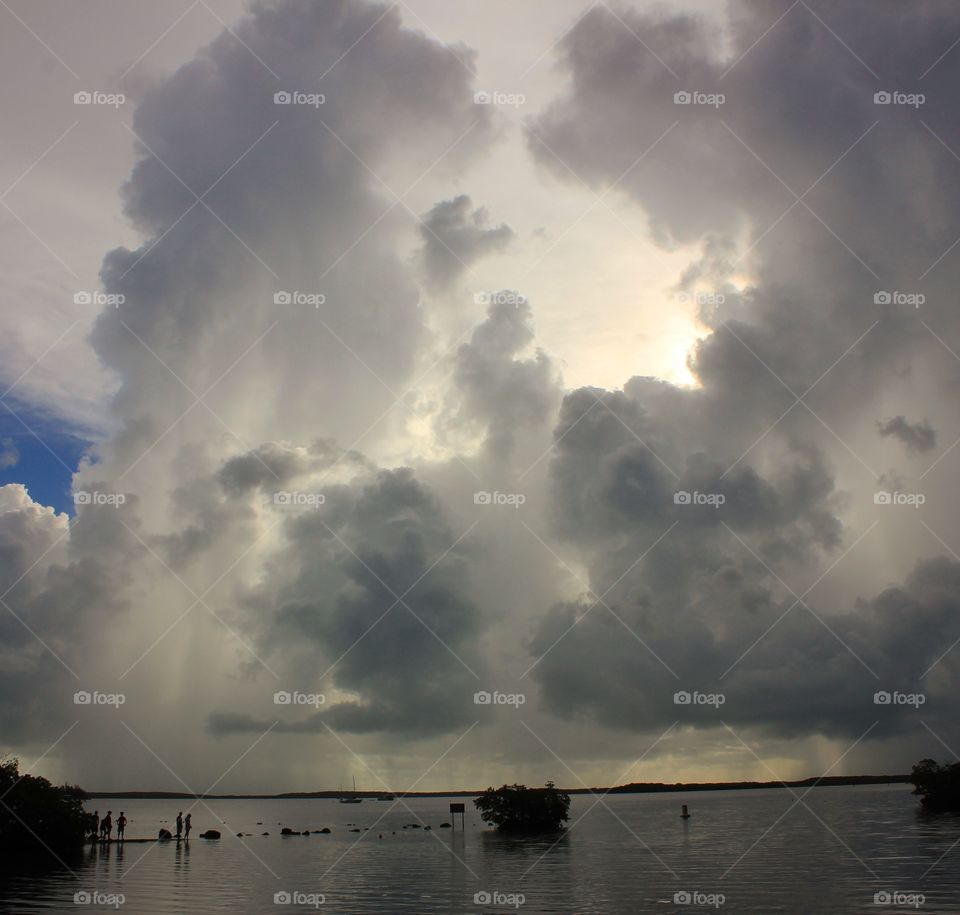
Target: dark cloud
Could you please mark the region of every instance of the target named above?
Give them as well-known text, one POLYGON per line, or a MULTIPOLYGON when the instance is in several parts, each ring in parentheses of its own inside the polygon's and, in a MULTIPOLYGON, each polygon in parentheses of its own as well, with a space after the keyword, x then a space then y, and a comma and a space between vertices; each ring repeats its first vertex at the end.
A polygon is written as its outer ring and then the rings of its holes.
POLYGON ((489 301, 486 319, 475 328, 468 342, 462 345, 456 354, 453 379, 456 404, 439 425, 441 433, 453 429, 482 430, 485 454, 496 461, 508 462, 516 456, 518 439, 534 438, 540 443, 554 415, 561 393, 559 374, 553 361, 541 348, 528 352, 534 341, 531 306, 521 294, 506 289, 488 294, 489 301))
POLYGON ((225 491, 232 495, 244 493, 252 489, 261 488, 276 490, 307 474, 328 470, 342 463, 349 469, 369 467, 362 455, 355 451, 344 452, 329 441, 319 440, 307 449, 295 449, 274 443, 268 443, 253 451, 231 458, 225 462, 218 474, 218 480, 225 491))
MULTIPOLYGON (((344 696, 328 703, 319 716, 339 730, 354 732, 387 731, 421 735, 444 732, 471 719, 481 663, 477 655, 477 638, 484 625, 470 594, 464 549, 456 545, 460 532, 451 527, 437 498, 408 470, 384 471, 348 486, 331 487, 321 508, 300 512, 285 523, 286 545, 270 562, 273 573, 268 581, 242 598, 254 615, 264 649, 282 657, 286 674, 293 682, 322 684, 322 690, 344 696)), ((211 728, 219 734, 242 724, 228 714, 211 719, 211 728)), ((307 730, 321 730, 320 719, 295 726, 307 730)))
POLYGON ((916 423, 911 423, 902 415, 898 415, 884 422, 878 422, 878 431, 881 438, 892 437, 898 440, 912 453, 924 453, 935 447, 937 439, 935 431, 926 420, 916 423))
MULTIPOLYGON (((923 482, 931 492, 923 515, 873 504, 876 485, 911 482, 881 470, 878 431, 920 454, 957 432, 954 297, 960 262, 951 252, 960 229, 955 100, 960 54, 941 56, 957 18, 952 3, 740 1, 730 4, 730 56, 722 58, 715 33, 698 17, 593 8, 560 40, 561 93, 526 122, 532 159, 581 191, 581 182, 642 214, 657 245, 689 256, 671 306, 700 321, 702 338, 689 354, 690 387, 636 373, 617 391, 589 385, 563 391, 556 360, 537 347, 530 304, 510 291, 491 293, 486 314, 444 364, 451 382, 439 392, 405 389, 449 342, 425 323, 418 282, 447 293, 480 258, 507 249, 515 234, 464 195, 440 201, 419 220, 394 197, 436 162, 437 200, 494 136, 489 107, 472 104, 472 56, 403 27, 399 12, 360 1, 261 3, 239 25, 145 95, 134 116, 139 158, 123 194, 127 214, 145 241, 107 255, 102 279, 126 304, 101 315, 92 338, 102 362, 120 378, 111 416, 119 429, 80 468, 74 489, 130 492, 123 507, 85 506, 71 528, 16 487, 0 489, 0 556, 11 612, 1 624, 0 722, 12 739, 54 738, 73 708, 57 700, 77 687, 58 655, 82 678, 116 672, 157 648, 131 682, 146 695, 139 713, 178 772, 207 766, 195 743, 202 727, 221 738, 266 731, 278 714, 269 697, 279 686, 327 696, 317 712, 284 711, 278 733, 435 738, 475 721, 474 693, 533 663, 528 714, 614 732, 652 732, 678 720, 707 733, 722 719, 775 737, 851 739, 879 719, 878 735, 917 734, 915 708, 874 705, 874 691, 924 692, 929 722, 953 739, 960 563, 931 555, 960 538, 949 490, 950 455, 923 482), (925 111, 874 104, 875 66, 889 89, 925 88, 925 111), (527 496, 524 511, 476 505, 476 489, 527 496), (322 106, 274 105, 276 90, 323 91, 322 106), (724 694, 724 709, 674 703, 681 691, 724 694), (722 107, 674 104, 676 91, 725 94, 722 107), (929 305, 904 311, 891 291, 922 291, 929 305), (419 239, 421 275, 404 253, 419 239), (689 296, 706 287, 714 298, 692 306, 689 296)), ((91 761, 98 778, 128 760, 91 761)), ((600 279, 584 309, 606 304, 600 279)))
POLYGON ((460 195, 454 198, 439 202, 424 216, 419 231, 423 244, 421 255, 427 284, 437 289, 448 288, 478 260, 487 255, 503 249, 514 239, 514 231, 506 223, 493 227, 489 226, 489 216, 485 207, 474 207, 469 195, 460 195))
MULTIPOLYGON (((8 614, 3 623, 5 661, 0 711, 7 738, 56 738, 75 709, 69 699, 78 682, 36 640, 42 639, 74 669, 86 688, 108 689, 130 667, 123 689, 140 697, 136 720, 151 723, 148 737, 185 777, 207 766, 194 738, 224 686, 227 707, 259 693, 263 666, 251 652, 254 644, 292 678, 314 678, 343 655, 329 677, 340 697, 327 708, 332 720, 347 730, 436 733, 466 720, 476 681, 454 654, 480 668, 472 640, 483 627, 464 579, 457 535, 438 500, 410 471, 376 473, 357 449, 382 445, 404 427, 403 407, 386 417, 431 342, 420 311, 416 271, 403 251, 418 221, 389 188, 407 189, 431 162, 437 181, 459 174, 493 137, 491 111, 473 103, 472 51, 449 47, 404 27, 398 10, 354 0, 263 2, 168 78, 148 86, 132 117, 137 161, 123 191, 124 211, 144 241, 109 252, 100 271, 104 289, 124 296, 122 308, 105 308, 91 335, 98 357, 119 382, 111 407, 113 434, 96 444, 74 480, 74 490, 123 491, 131 496, 123 507, 82 507, 72 530, 27 500, 0 517, 10 581, 30 570, 7 597, 26 625, 8 614), (321 511, 274 504, 274 491, 294 488, 328 497, 321 511), (274 104, 277 91, 323 92, 322 106, 274 104), (416 583, 404 603, 373 627, 395 598, 416 583), (469 130, 470 144, 454 143, 469 130)), ((76 778, 101 782, 130 769, 122 750, 102 759, 102 730, 86 721, 75 758, 76 778)), ((448 224, 469 259, 507 239, 510 230, 484 227, 483 213, 469 209, 448 224)))
MULTIPOLYGON (((948 102, 960 61, 945 58, 924 77, 926 130, 914 110, 874 104, 878 84, 869 65, 882 69, 882 85, 913 92, 926 68, 943 54, 942 34, 956 14, 948 4, 932 2, 908 11, 896 2, 810 5, 830 29, 802 6, 744 1, 731 5, 730 55, 722 58, 706 21, 683 16, 593 9, 562 39, 560 56, 570 89, 529 123, 528 149, 542 167, 573 183, 571 172, 599 192, 616 182, 620 195, 641 208, 659 245, 693 245, 702 252, 681 277, 677 289, 714 294, 694 312, 708 330, 688 361, 698 385, 689 389, 638 376, 617 392, 585 387, 566 396, 555 431, 551 473, 555 533, 574 545, 589 571, 590 592, 581 600, 556 603, 529 645, 546 706, 561 715, 599 718, 620 728, 656 728, 679 718, 710 727, 710 709, 679 714, 671 694, 679 689, 725 692, 725 720, 782 734, 859 735, 872 720, 875 689, 923 690, 922 673, 955 638, 956 581, 950 561, 923 562, 901 587, 840 567, 846 591, 879 598, 837 603, 829 587, 797 604, 782 582, 815 581, 854 543, 883 468, 875 451, 877 429, 869 417, 884 414, 890 389, 933 419, 912 425, 900 416, 880 429, 918 452, 935 444, 934 428, 956 426, 941 394, 956 387, 955 366, 936 335, 960 327, 942 305, 956 281, 957 263, 943 261, 922 285, 919 278, 960 235, 950 157, 939 143, 958 148, 960 136, 948 102), (927 290, 927 325, 888 304, 892 290, 927 290), (720 107, 674 104, 675 91, 725 94, 720 107), (722 504, 673 504, 677 492, 723 497, 722 504), (896 177, 908 172, 916 178, 908 191, 896 177), (917 600, 937 580, 936 598, 917 600)), ((917 550, 912 537, 890 513, 880 517, 892 555, 917 550)), ((891 727, 918 731, 916 717, 896 709, 891 727)), ((939 726, 950 726, 946 704, 928 705, 939 726)), ((960 532, 943 516, 932 520, 952 537, 960 532)), ((938 675, 953 683, 953 666, 945 663, 938 675)))
MULTIPOLYGON (((676 541, 665 541, 655 556, 660 575, 630 576, 599 606, 591 600, 552 607, 530 648, 542 660, 535 670, 550 710, 568 719, 595 718, 618 729, 662 730, 675 721, 707 729, 719 727, 721 719, 735 728, 753 728, 772 736, 797 738, 818 734, 850 740, 878 721, 875 737, 918 732, 920 715, 949 730, 958 662, 948 651, 960 634, 960 564, 943 558, 920 563, 903 585, 890 588, 838 616, 809 597, 809 609, 785 594, 772 575, 764 579, 756 564, 716 550, 708 560, 676 541), (723 695, 723 706, 677 704, 675 692, 723 695), (923 706, 876 704, 877 692, 923 695, 923 706), (603 665, 577 663, 584 657, 603 657, 603 665), (671 569, 677 580, 664 582, 664 569, 671 569)), ((909 764, 910 750, 901 745, 901 765, 909 764)))

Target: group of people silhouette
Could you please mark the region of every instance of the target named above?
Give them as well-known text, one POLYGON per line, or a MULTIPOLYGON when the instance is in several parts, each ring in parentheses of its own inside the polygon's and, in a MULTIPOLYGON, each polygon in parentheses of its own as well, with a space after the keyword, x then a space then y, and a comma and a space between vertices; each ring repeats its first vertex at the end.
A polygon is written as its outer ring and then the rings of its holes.
MULTIPOLYGON (((112 841, 113 825, 112 811, 108 810, 102 821, 99 815, 99 810, 90 815, 90 832, 94 840, 106 843, 112 841)), ((177 814, 175 837, 178 841, 182 838, 188 840, 192 825, 189 811, 184 819, 182 811, 177 814)), ((124 842, 125 829, 128 821, 122 810, 116 820, 117 836, 117 842, 124 842)))
MULTIPOLYGON (((108 842, 112 840, 113 824, 112 811, 108 810, 106 816, 101 820, 97 810, 90 817, 90 832, 94 839, 103 842, 108 842)), ((128 821, 123 811, 121 811, 116 821, 117 831, 117 840, 123 842, 125 830, 128 821)))

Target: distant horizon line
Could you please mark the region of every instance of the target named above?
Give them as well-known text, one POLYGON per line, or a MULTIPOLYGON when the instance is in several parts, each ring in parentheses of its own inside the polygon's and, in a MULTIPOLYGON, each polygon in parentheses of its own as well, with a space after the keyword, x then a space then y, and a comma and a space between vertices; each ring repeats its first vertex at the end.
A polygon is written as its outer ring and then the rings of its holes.
MULTIPOLYGON (((905 774, 891 775, 821 776, 794 780, 668 783, 660 782, 637 782, 606 788, 598 787, 558 788, 569 795, 633 793, 676 793, 689 791, 738 790, 802 787, 896 784, 910 784, 910 776, 905 774)), ((358 790, 320 789, 322 790, 272 793, 262 792, 219 794, 147 790, 85 791, 89 798, 168 799, 236 800, 243 799, 334 799, 346 796, 364 799, 375 799, 389 795, 393 798, 480 796, 486 789, 471 790, 459 789, 428 791, 358 790)))

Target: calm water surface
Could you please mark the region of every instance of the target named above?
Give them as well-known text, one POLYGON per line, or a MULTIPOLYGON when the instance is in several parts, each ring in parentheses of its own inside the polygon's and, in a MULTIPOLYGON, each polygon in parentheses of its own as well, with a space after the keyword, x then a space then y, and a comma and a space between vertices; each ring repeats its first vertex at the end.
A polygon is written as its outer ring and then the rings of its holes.
MULTIPOLYGON (((335 800, 212 801, 193 805, 194 838, 188 844, 139 844, 91 850, 63 866, 27 873, 6 867, 0 879, 0 912, 108 912, 108 894, 124 897, 119 911, 147 915, 187 912, 274 913, 439 913, 462 912, 578 913, 824 913, 889 912, 960 913, 960 817, 929 817, 921 814, 908 786, 814 789, 799 802, 787 789, 609 797, 599 804, 592 797, 574 796, 569 830, 558 839, 509 839, 495 834, 468 811, 465 832, 437 828, 450 819, 448 798, 341 805, 335 800), (281 838, 281 825, 304 831, 330 827, 332 834, 281 838), (209 827, 222 829, 223 839, 211 842, 195 837, 209 827), (692 816, 687 822, 678 816, 681 803, 688 803, 692 816), (76 893, 91 894, 93 903, 76 905, 76 893), (433 830, 402 828, 411 823, 432 825, 433 830), (891 902, 875 901, 876 893, 890 893, 891 902)), ((126 811, 128 837, 154 837, 189 802, 99 800, 87 809, 126 811)))

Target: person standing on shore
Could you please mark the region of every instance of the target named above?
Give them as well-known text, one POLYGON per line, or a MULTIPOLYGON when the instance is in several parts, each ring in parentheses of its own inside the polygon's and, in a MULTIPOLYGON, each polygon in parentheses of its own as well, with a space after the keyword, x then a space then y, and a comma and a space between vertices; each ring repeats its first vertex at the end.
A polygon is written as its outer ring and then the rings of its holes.
POLYGON ((112 811, 108 811, 101 823, 100 829, 101 835, 101 840, 109 842, 111 838, 112 830, 112 811))
POLYGON ((176 820, 176 840, 180 841, 183 829, 183 817, 182 812, 178 812, 176 820))
POLYGON ((99 811, 95 811, 91 816, 91 831, 95 839, 99 836, 100 824, 99 811))
POLYGON ((127 823, 127 819, 123 811, 121 811, 117 821, 118 842, 123 842, 124 838, 125 827, 127 823))
POLYGON ((189 834, 191 830, 192 826, 191 821, 192 814, 188 812, 185 819, 184 824, 184 839, 187 840, 189 839, 189 834))

